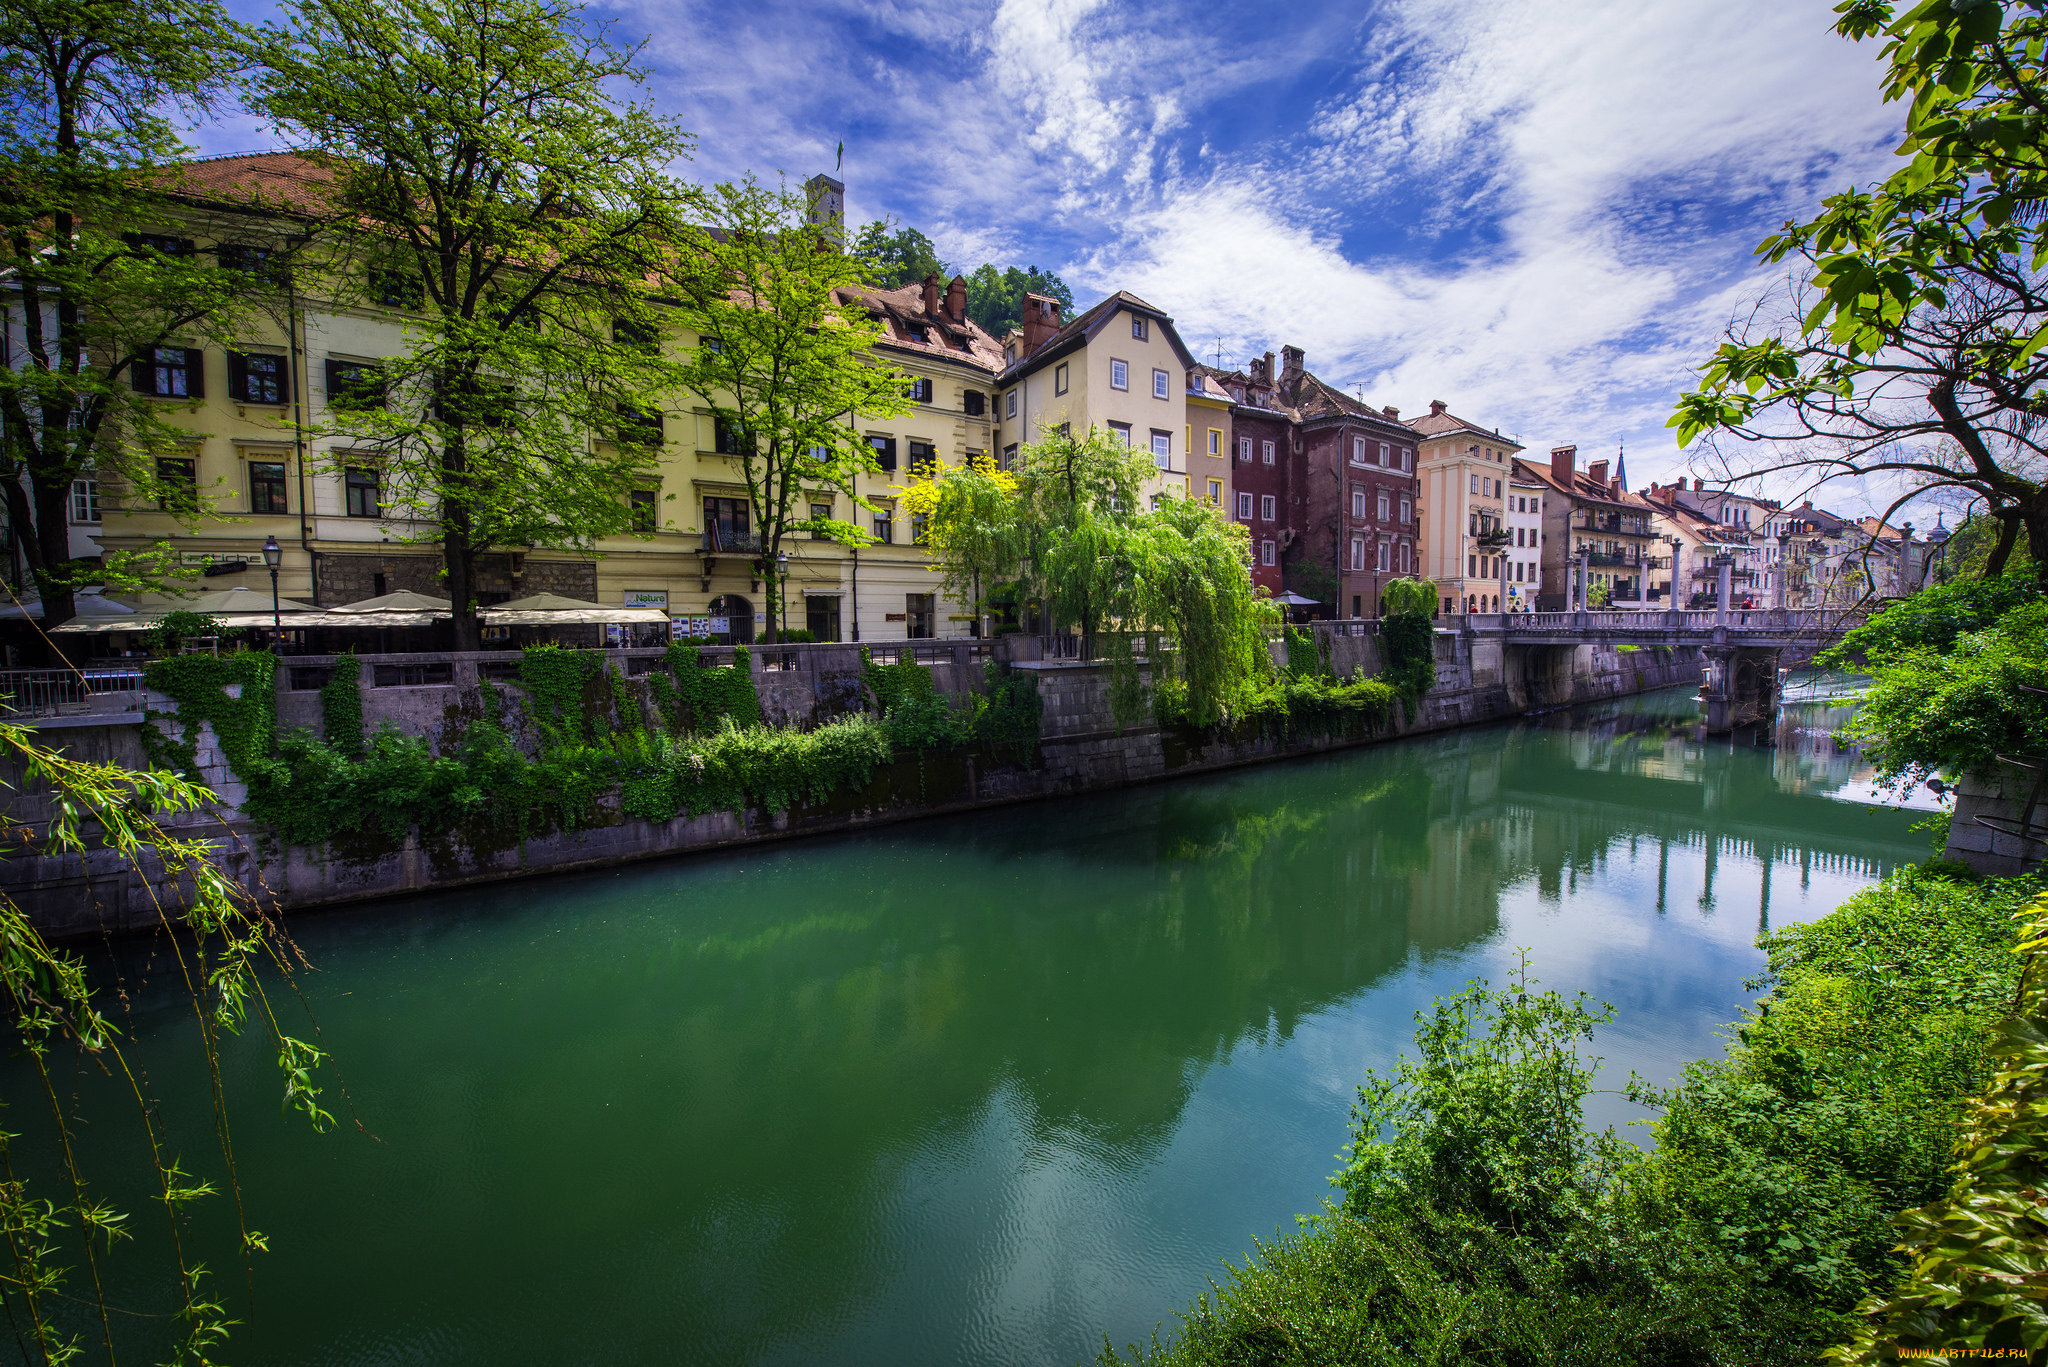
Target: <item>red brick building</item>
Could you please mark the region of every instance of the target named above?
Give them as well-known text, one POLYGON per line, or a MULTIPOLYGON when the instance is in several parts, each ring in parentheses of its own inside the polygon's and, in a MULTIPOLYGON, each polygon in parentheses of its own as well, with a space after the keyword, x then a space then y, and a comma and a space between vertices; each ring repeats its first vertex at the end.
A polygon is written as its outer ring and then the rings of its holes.
POLYGON ((1377 616, 1381 589, 1392 578, 1415 573, 1420 562, 1414 435, 1393 410, 1376 410, 1307 372, 1301 348, 1285 347, 1276 372, 1272 352, 1253 360, 1243 372, 1199 369, 1232 394, 1230 515, 1250 529, 1254 582, 1276 596, 1289 589, 1322 605, 1319 615, 1333 617, 1377 616))

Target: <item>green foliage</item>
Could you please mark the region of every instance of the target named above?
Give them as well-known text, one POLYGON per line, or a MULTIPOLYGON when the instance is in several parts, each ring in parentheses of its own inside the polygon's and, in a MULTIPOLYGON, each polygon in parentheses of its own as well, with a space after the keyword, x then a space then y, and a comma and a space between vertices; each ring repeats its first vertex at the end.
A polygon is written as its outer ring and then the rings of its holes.
POLYGON ((716 810, 741 811, 753 805, 779 814, 797 803, 825 803, 835 791, 858 790, 867 784, 875 769, 890 763, 893 754, 890 728, 868 716, 852 714, 806 732, 792 728, 738 727, 729 719, 716 731, 689 737, 653 736, 628 761, 631 772, 623 787, 621 810, 628 815, 659 821, 716 810))
POLYGON ((150 714, 140 734, 154 763, 190 777, 195 776, 198 727, 202 721, 212 724, 223 757, 238 778, 250 774, 258 761, 269 757, 275 741, 276 715, 274 687, 275 659, 268 651, 239 651, 224 655, 180 655, 154 661, 144 669, 146 686, 170 696, 178 705, 176 738, 166 737, 155 724, 157 714, 150 714), (226 688, 239 685, 239 697, 230 697, 226 688))
POLYGON ((1312 629, 1285 625, 1283 629, 1283 640, 1286 658, 1285 672, 1287 677, 1294 680, 1331 676, 1328 642, 1312 629))
POLYGON ((974 743, 992 754, 1009 753, 1027 761, 1035 757, 1042 730, 1043 703, 1035 676, 989 659, 984 662, 984 691, 975 699, 969 727, 974 743))
POLYGON ((352 759, 362 759, 364 751, 364 723, 361 693, 360 660, 352 652, 336 657, 331 678, 320 688, 320 697, 324 737, 335 750, 352 759))
POLYGON ((1865 662, 1881 665, 1892 662, 1918 647, 1945 654, 1954 649, 1958 638, 1994 627, 2009 611, 2042 600, 2041 586, 2019 573, 2010 573, 1994 578, 1959 579, 1924 589, 1908 597, 1888 604, 1815 657, 1815 666, 1833 670, 1853 669, 1865 662))
POLYGON ((152 652, 165 654, 176 653, 186 644, 202 640, 232 639, 240 633, 224 626, 219 620, 209 615, 183 610, 173 610, 154 620, 143 634, 144 645, 152 652))
POLYGON ((1602 580, 1593 585, 1587 595, 1587 605, 1592 608, 1604 608, 1610 605, 1612 598, 1612 587, 1609 582, 1602 580))
POLYGON ((1383 588, 1381 596, 1384 612, 1388 614, 1410 613, 1433 619, 1438 609, 1438 589, 1432 580, 1420 577, 1401 577, 1391 581, 1383 588))
POLYGON ((667 174, 692 141, 669 120, 619 97, 644 77, 635 47, 620 47, 564 0, 483 0, 455 7, 432 0, 301 0, 265 31, 252 101, 286 145, 311 155, 332 177, 316 212, 323 289, 345 305, 408 310, 402 350, 381 360, 378 381, 358 402, 328 406, 329 424, 379 453, 381 498, 395 519, 414 519, 444 552, 458 648, 476 649, 475 557, 493 545, 579 546, 630 527, 629 492, 645 478, 647 416, 679 380, 653 284, 683 218, 684 191, 667 174))
POLYGON ((735 646, 731 667, 708 666, 699 647, 677 641, 669 646, 664 658, 666 673, 648 676, 657 701, 672 730, 679 732, 708 732, 719 729, 727 717, 743 728, 762 720, 758 697, 751 675, 750 653, 746 645, 735 646))
POLYGON ((1028 268, 1009 267, 1000 271, 985 262, 966 277, 968 313, 970 317, 998 341, 1022 323, 1024 294, 1032 293, 1048 296, 1060 302, 1063 318, 1074 317, 1074 301, 1071 290, 1057 274, 1032 266, 1028 268))
MULTIPOLYGON (((1266 1246, 1188 1312, 1173 1343, 1132 1350, 1133 1360, 1161 1364, 1405 1363, 1419 1361, 1802 1364, 1845 1335, 1858 1299, 1889 1287, 1901 1266, 1891 1223, 1900 1211, 1939 1196, 1967 1100, 1991 1071, 1987 1043, 2014 990, 2011 915, 2036 889, 2023 881, 1980 886, 1909 868, 1862 892, 1824 920, 1766 937, 1770 993, 1737 1031, 1725 1056, 1694 1064, 1668 1093, 1632 1084, 1637 1099, 1663 1108, 1652 1153, 1585 1128, 1582 1111, 1598 1066, 1586 1048, 1612 1008, 1537 990, 1524 971, 1503 991, 1478 982, 1418 1016, 1417 1056, 1361 1086, 1351 1146, 1335 1181, 1343 1196, 1295 1238, 1266 1246)), ((1988 1240, 1994 1257, 2016 1247, 1988 1240)))
POLYGON ((862 678, 893 744, 903 749, 918 752, 949 749, 969 739, 971 717, 958 714, 932 681, 931 671, 906 655, 891 665, 876 665, 866 648, 862 648, 862 678))
POLYGON ((1378 640, 1381 657, 1381 676, 1412 709, 1436 682, 1435 633, 1432 616, 1403 608, 1390 612, 1380 620, 1378 640))
POLYGON ((2048 898, 2029 907, 2017 952, 2027 957, 2015 1008, 1988 1049, 1998 1066, 1989 1086, 1971 1103, 1955 1184, 1940 1201, 1900 1216, 1912 1268, 1896 1289, 1859 1307, 1860 1324, 1850 1342, 1826 1354, 1831 1361, 1860 1364, 1894 1361, 1903 1349, 1988 1357, 1986 1350, 2026 1350, 2036 1358, 2048 1344, 2048 1222, 2039 1194, 2048 1188, 2048 898))
MULTIPOLYGON (((1877 763, 1881 782, 1910 786, 1936 773, 1992 772, 1998 755, 2029 754, 2048 750, 2048 696, 2037 690, 2048 689, 2048 601, 2038 600, 2005 613, 1992 627, 1953 636, 1949 650, 1909 643, 1917 635, 1938 636, 1949 624, 1938 614, 1903 619, 1895 636, 1871 641, 1869 670, 1877 680, 1844 734, 1863 741, 1866 753, 1877 763)), ((1940 595, 1961 585, 1927 591, 1940 595)))
POLYGON ((891 232, 889 222, 877 220, 864 224, 849 244, 848 254, 861 262, 874 283, 885 289, 895 289, 920 282, 930 275, 948 276, 949 272, 930 239, 914 227, 902 226, 891 232))
POLYGON ((528 714, 542 739, 543 749, 568 744, 586 744, 593 738, 593 728, 585 696, 589 683, 600 675, 604 665, 603 657, 596 653, 544 645, 524 648, 520 664, 520 679, 528 714))

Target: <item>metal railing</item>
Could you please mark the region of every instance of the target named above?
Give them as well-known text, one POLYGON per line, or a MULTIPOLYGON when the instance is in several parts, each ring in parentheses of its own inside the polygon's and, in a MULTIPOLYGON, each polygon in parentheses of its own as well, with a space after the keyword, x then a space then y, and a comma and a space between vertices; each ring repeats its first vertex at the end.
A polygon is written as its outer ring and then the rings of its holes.
POLYGON ((83 671, 49 669, 0 671, 0 716, 13 719, 141 711, 144 687, 141 667, 125 667, 116 669, 97 668, 83 671))
POLYGON ((700 534, 700 548, 706 552, 736 554, 759 554, 761 550, 761 538, 757 532, 722 532, 712 528, 700 534))

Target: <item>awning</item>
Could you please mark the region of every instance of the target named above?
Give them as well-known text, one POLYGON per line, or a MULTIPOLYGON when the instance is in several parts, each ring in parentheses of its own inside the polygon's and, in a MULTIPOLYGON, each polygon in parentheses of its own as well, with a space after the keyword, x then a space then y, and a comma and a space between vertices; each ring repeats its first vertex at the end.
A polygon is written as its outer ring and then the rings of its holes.
POLYGON ((610 606, 543 593, 480 609, 478 616, 485 626, 546 626, 619 623, 669 623, 671 614, 664 608, 610 606))
MULTIPOLYGON (((138 607, 139 614, 158 617, 173 611, 182 611, 218 617, 224 614, 270 614, 274 601, 269 593, 240 587, 197 595, 189 598, 158 597, 138 607)), ((277 611, 282 614, 320 611, 313 605, 287 598, 276 599, 277 611)))
POLYGON ((327 612, 337 614, 377 614, 395 612, 423 612, 436 613, 445 618, 453 615, 451 600, 424 595, 410 590, 398 590, 374 598, 330 607, 327 612))

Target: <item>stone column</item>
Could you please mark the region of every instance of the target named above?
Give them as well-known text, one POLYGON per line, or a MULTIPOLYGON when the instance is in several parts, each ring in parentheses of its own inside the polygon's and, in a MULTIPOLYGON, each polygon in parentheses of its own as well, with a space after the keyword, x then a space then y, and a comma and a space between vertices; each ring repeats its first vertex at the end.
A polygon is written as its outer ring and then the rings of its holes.
POLYGON ((1717 584, 1717 600, 1716 625, 1725 627, 1728 623, 1728 617, 1732 586, 1733 557, 1724 553, 1716 557, 1715 563, 1718 569, 1717 584))

